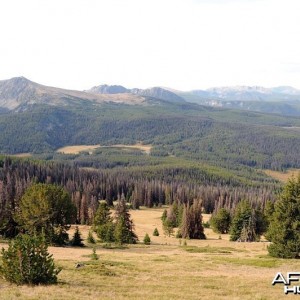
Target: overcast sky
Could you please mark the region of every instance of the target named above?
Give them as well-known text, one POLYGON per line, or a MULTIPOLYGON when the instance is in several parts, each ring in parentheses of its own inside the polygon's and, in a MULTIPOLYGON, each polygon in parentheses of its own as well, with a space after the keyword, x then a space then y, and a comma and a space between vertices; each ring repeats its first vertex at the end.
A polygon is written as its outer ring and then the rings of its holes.
POLYGON ((21 76, 46 85, 82 90, 101 84, 119 84, 130 88, 137 87, 166 86, 181 90, 202 89, 215 86, 242 85, 256 85, 268 87, 282 85, 290 85, 300 89, 300 0, 25 0, 2 0, 1 4, 0 19, 0 80, 21 76))

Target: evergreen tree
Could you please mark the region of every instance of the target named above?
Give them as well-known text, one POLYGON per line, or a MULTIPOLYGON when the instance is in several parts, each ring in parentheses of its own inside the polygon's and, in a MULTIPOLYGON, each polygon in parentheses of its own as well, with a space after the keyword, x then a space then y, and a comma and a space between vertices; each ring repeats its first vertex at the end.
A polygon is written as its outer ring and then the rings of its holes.
POLYGON ((240 239, 241 234, 242 230, 246 225, 248 223, 252 213, 252 209, 249 202, 250 201, 242 200, 237 206, 235 210, 230 231, 230 240, 235 241, 239 239, 240 239))
POLYGON ((269 200, 268 200, 265 205, 264 211, 263 213, 265 221, 266 229, 268 228, 271 221, 272 217, 273 214, 275 209, 274 202, 273 202, 269 200))
POLYGON ((150 245, 151 241, 151 240, 148 234, 146 233, 144 238, 143 241, 145 245, 150 245))
POLYGON ((201 239, 205 239, 206 237, 204 233, 204 230, 202 222, 202 208, 201 201, 199 200, 194 200, 193 204, 191 205, 187 204, 184 208, 183 213, 181 227, 181 236, 184 238, 201 239))
POLYGON ((81 239, 81 234, 79 230, 78 225, 77 227, 76 225, 74 234, 70 242, 70 245, 73 246, 83 247, 84 246, 83 241, 82 237, 81 239))
POLYGON ((98 260, 99 258, 99 257, 96 252, 96 248, 94 247, 93 247, 91 256, 91 260, 98 260))
POLYGON ((163 213, 161 217, 162 222, 164 223, 164 222, 167 218, 168 214, 167 209, 164 209, 163 213))
POLYGON ((91 230, 89 230, 88 237, 87 238, 87 242, 93 244, 97 243, 96 242, 94 238, 93 234, 91 230))
POLYGON ((261 234, 265 231, 265 221, 262 213, 260 209, 253 209, 250 204, 249 200, 242 200, 237 206, 235 210, 230 230, 230 241, 238 241, 236 240, 252 242, 259 239, 261 234))
POLYGON ((41 284, 57 283, 57 276, 61 270, 55 266, 53 258, 48 252, 48 247, 44 236, 37 235, 31 236, 24 234, 18 236, 13 240, 9 242, 9 246, 7 250, 2 249, 1 253, 2 255, 2 261, 0 265, 0 274, 8 281, 18 284, 30 284, 34 285, 41 284))
POLYGON ((100 201, 99 207, 98 208, 94 217, 93 228, 99 238, 102 242, 113 242, 114 240, 114 232, 115 228, 109 207, 106 201, 100 201))
POLYGON ((228 233, 230 227, 231 219, 230 213, 224 208, 222 208, 218 210, 217 213, 213 214, 210 220, 210 223, 213 230, 217 233, 225 234, 228 233))
POLYGON ((190 220, 190 206, 188 202, 184 207, 182 219, 182 223, 180 227, 180 229, 181 237, 188 238, 191 230, 190 225, 191 227, 190 220))
POLYGON ((283 258, 300 258, 300 173, 297 178, 292 177, 285 186, 277 202, 275 202, 274 212, 271 217, 268 231, 266 237, 273 243, 268 248, 269 253, 271 256, 283 258))
POLYGON ((155 228, 153 232, 153 236, 159 236, 159 232, 157 228, 155 228))
POLYGON ((116 223, 114 233, 115 242, 119 244, 134 244, 136 243, 138 239, 135 233, 134 232, 134 225, 127 208, 126 202, 124 197, 121 197, 116 207, 115 215, 116 223))
POLYGON ((166 218, 162 225, 163 225, 163 230, 165 235, 170 237, 170 236, 174 234, 174 229, 172 221, 171 221, 167 218, 166 218))
POLYGON ((69 194, 61 187, 49 184, 34 184, 27 189, 20 201, 20 210, 16 217, 18 222, 25 231, 31 234, 44 232, 47 240, 52 243, 59 244, 67 243, 68 235, 66 231, 70 228, 70 224, 75 220, 76 209, 72 203, 69 194))

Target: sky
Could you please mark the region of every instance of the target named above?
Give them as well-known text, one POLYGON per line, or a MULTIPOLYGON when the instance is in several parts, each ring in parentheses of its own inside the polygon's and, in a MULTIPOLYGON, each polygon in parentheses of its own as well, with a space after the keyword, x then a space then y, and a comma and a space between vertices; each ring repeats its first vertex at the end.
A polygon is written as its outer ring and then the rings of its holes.
POLYGON ((270 87, 284 85, 300 88, 300 0, 25 0, 5 0, 1 2, 0 21, 0 80, 21 76, 42 84, 64 88, 82 90, 101 84, 118 84, 130 88, 143 88, 161 86, 182 90, 205 89, 211 87, 245 85, 270 87))

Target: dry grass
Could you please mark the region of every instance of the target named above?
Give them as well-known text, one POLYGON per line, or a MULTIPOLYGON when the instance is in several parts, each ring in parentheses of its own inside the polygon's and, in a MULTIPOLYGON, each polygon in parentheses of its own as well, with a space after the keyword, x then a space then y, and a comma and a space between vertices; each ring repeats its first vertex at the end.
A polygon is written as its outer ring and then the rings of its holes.
POLYGON ((290 169, 285 172, 282 172, 270 170, 266 170, 264 171, 267 175, 276 179, 283 182, 287 182, 292 176, 296 176, 295 177, 299 174, 300 170, 300 169, 290 169))
MULTIPOLYGON (((146 153, 146 154, 150 154, 151 148, 152 150, 152 145, 144 145, 140 143, 136 143, 138 144, 131 145, 115 144, 117 145, 108 146, 106 147, 113 148, 130 149, 135 149, 140 150, 146 153)), ((103 148, 107 146, 102 146, 103 148)))
POLYGON ((91 151, 100 147, 100 145, 76 145, 72 146, 66 146, 58 149, 56 152, 66 154, 78 154, 83 151, 86 151, 91 152, 91 151))
MULTIPOLYGON (((207 240, 187 240, 187 247, 180 246, 178 238, 164 236, 160 219, 163 209, 143 209, 131 212, 135 223, 138 236, 142 240, 146 232, 150 235, 152 243, 149 247, 142 244, 132 245, 122 249, 104 249, 101 245, 97 244, 98 261, 90 261, 89 254, 93 253, 89 244, 87 248, 49 248, 56 261, 63 269, 59 276, 59 284, 52 286, 41 286, 35 287, 11 285, 0 279, 0 299, 142 299, 277 299, 289 298, 294 296, 285 296, 281 285, 272 286, 271 282, 277 272, 297 271, 300 267, 300 262, 295 260, 283 260, 267 257, 267 242, 251 243, 242 243, 230 242, 225 234, 220 237, 206 228, 207 240), (156 226, 160 233, 160 237, 153 237, 152 232, 156 226), (78 262, 86 263, 84 267, 77 269, 73 266, 78 262)), ((87 237, 89 226, 79 226, 83 237, 87 237)), ((205 220, 210 216, 205 215, 205 220)))
POLYGON ((140 143, 138 143, 134 145, 127 145, 119 144, 108 146, 101 146, 100 144, 96 145, 82 145, 66 146, 58 149, 56 152, 66 154, 78 154, 83 151, 87 151, 91 154, 93 150, 97 149, 98 148, 111 148, 130 149, 135 149, 140 150, 146 153, 146 154, 150 154, 151 148, 152 150, 152 145, 144 145, 140 143))
POLYGON ((19 153, 17 154, 8 154, 11 156, 22 158, 32 157, 32 154, 30 153, 19 153))

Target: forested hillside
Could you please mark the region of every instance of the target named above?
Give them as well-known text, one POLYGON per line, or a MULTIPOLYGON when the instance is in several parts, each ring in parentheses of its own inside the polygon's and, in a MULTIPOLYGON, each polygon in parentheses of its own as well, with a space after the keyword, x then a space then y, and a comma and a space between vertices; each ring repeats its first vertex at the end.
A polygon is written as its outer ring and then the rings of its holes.
POLYGON ((0 234, 15 229, 16 215, 19 206, 19 202, 27 187, 36 182, 57 184, 63 186, 70 194, 77 209, 77 222, 83 224, 91 222, 99 203, 98 199, 105 199, 109 205, 122 196, 136 209, 141 205, 149 207, 175 203, 191 203, 197 199, 201 199, 205 211, 209 213, 219 207, 225 207, 232 210, 240 200, 246 198, 250 200, 254 207, 258 205, 263 207, 267 200, 274 200, 275 192, 281 187, 273 181, 266 181, 261 178, 254 182, 245 182, 233 177, 204 168, 185 166, 178 167, 172 166, 156 166, 144 168, 126 168, 90 170, 81 169, 71 164, 67 164, 48 162, 37 162, 26 160, 2 158, 0 162, 0 234))
POLYGON ((97 106, 90 104, 67 107, 57 107, 44 105, 33 106, 25 111, 17 113, 13 112, 0 115, 0 148, 2 153, 22 153, 26 152, 39 153, 54 151, 58 148, 66 145, 97 144, 105 145, 122 144, 134 144, 138 141, 153 145, 152 156, 170 156, 181 157, 194 161, 204 161, 217 166, 236 168, 240 165, 278 170, 293 167, 300 168, 300 159, 298 153, 300 146, 300 137, 297 129, 300 125, 300 118, 287 118, 280 116, 212 109, 192 104, 177 104, 165 102, 155 103, 147 106, 137 106, 108 103, 97 106))
POLYGON ((116 88, 112 90, 108 87, 94 93, 64 90, 40 85, 23 78, 16 78, 0 82, 2 112, 0 114, 0 153, 5 154, 30 153, 39 160, 69 161, 79 167, 87 167, 97 169, 109 169, 140 168, 142 179, 155 169, 156 175, 152 179, 165 180, 165 174, 160 178, 161 171, 179 169, 183 177, 187 176, 189 182, 196 178, 192 184, 197 184, 198 176, 204 172, 208 176, 212 176, 215 183, 243 186, 256 186, 261 184, 265 186, 268 178, 260 169, 284 170, 288 168, 300 168, 300 138, 299 134, 300 118, 208 107, 180 100, 172 93, 160 88, 139 91, 138 95, 126 89, 117 93, 116 88), (93 153, 82 153, 75 155, 58 154, 56 150, 64 146, 79 145, 99 145, 103 146, 124 145, 133 145, 137 143, 151 146, 149 155, 143 152, 125 149, 103 148, 96 149, 93 153), (190 172, 197 169, 195 178, 190 172))

